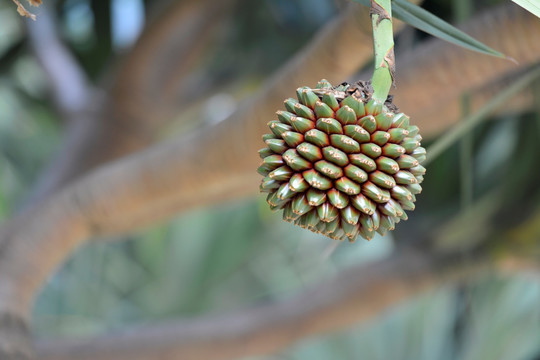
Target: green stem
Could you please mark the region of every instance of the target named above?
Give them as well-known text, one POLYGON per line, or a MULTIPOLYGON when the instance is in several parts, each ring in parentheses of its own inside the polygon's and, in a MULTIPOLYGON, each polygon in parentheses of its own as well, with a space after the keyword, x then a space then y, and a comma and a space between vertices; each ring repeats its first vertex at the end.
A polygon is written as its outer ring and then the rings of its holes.
POLYGON ((375 60, 375 65, 372 80, 372 84, 374 91, 373 98, 383 102, 385 102, 393 82, 394 70, 394 45, 392 23, 391 0, 371 0, 371 14, 373 33, 373 37, 375 60))
MULTIPOLYGON (((461 205, 463 209, 467 209, 472 205, 473 201, 474 178, 473 155, 473 145, 474 147, 473 131, 472 130, 468 133, 463 135, 460 141, 460 147, 459 151, 460 155, 460 195, 461 205)), ((470 115, 471 109, 471 101, 470 94, 466 93, 462 95, 461 100, 462 119, 466 119, 470 115)))

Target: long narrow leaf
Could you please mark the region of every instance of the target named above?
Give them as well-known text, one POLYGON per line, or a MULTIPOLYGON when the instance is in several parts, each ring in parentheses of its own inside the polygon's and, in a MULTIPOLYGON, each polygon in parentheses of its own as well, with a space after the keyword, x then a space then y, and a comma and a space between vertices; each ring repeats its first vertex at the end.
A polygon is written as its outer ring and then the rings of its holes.
POLYGON ((515 3, 522 7, 536 16, 540 18, 540 1, 536 0, 511 0, 515 3))
MULTIPOLYGON (((504 54, 493 49, 468 35, 462 31, 420 7, 405 0, 392 0, 392 8, 393 16, 429 34, 459 46, 485 54, 503 58, 507 58, 504 54)), ((366 6, 370 6, 369 0, 351 0, 366 6)))

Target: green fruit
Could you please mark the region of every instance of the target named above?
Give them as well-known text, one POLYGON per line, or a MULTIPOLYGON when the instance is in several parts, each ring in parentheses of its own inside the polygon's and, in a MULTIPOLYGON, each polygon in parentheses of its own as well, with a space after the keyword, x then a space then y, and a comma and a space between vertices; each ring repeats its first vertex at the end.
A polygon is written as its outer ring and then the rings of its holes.
POLYGON ((361 152, 366 155, 374 159, 380 156, 382 152, 381 147, 374 143, 365 143, 361 145, 361 152))
POLYGON ((336 181, 334 185, 336 189, 348 195, 355 195, 359 194, 361 190, 361 186, 359 184, 352 180, 346 177, 343 177, 336 181))
POLYGON ((289 182, 289 186, 291 190, 297 193, 302 193, 311 187, 300 173, 296 173, 290 178, 289 182))
MULTIPOLYGON (((308 170, 303 173, 303 176, 310 186, 320 190, 327 190, 331 188, 332 188, 332 181, 315 170, 308 170)), ((271 175, 270 173, 269 176, 271 175)))
POLYGON ((353 96, 347 96, 341 103, 342 105, 346 105, 352 109, 353 109, 357 117, 357 118, 362 117, 366 115, 365 111, 365 107, 363 102, 353 96))
POLYGON ((402 141, 409 134, 407 130, 402 128, 392 128, 387 132, 389 135, 389 141, 390 141, 394 143, 398 143, 402 141))
POLYGON ((281 137, 282 133, 287 131, 291 131, 293 130, 292 126, 285 124, 275 120, 268 122, 268 125, 270 129, 276 136, 281 137))
POLYGON ((371 136, 371 141, 376 144, 376 145, 381 146, 385 145, 389 140, 390 139, 390 135, 388 132, 379 130, 379 131, 374 132, 371 136))
POLYGON ((323 159, 321 148, 315 145, 305 142, 296 147, 297 152, 303 157, 308 160, 312 162, 323 159))
POLYGON ((422 190, 420 185, 427 170, 420 164, 426 157, 425 149, 420 146, 421 137, 418 132, 418 127, 410 124, 409 118, 404 113, 393 113, 391 104, 373 100, 365 83, 343 84, 334 88, 327 80, 321 80, 315 88, 301 87, 296 90, 297 100, 291 98, 284 100, 285 109, 276 112, 277 119, 268 123, 271 132, 263 136, 266 147, 258 151, 263 160, 257 171, 264 177, 260 185, 260 191, 268 193, 267 201, 273 211, 283 209, 283 219, 314 232, 321 233, 333 239, 354 241, 358 236, 371 240, 377 232, 382 235, 393 229, 398 222, 408 218, 406 211, 413 210, 416 197, 422 190))
POLYGON ((309 131, 304 134, 305 140, 321 148, 330 144, 328 135, 321 131, 317 129, 314 129, 309 131))
POLYGON ((315 163, 314 168, 320 173, 332 179, 338 179, 342 177, 343 176, 343 172, 342 168, 336 165, 324 160, 322 160, 315 163))
POLYGON ((345 174, 347 178, 358 184, 360 184, 366 181, 367 181, 368 176, 366 172, 360 168, 352 164, 350 164, 344 168, 345 174))
POLYGON ((291 118, 295 116, 294 114, 287 111, 280 111, 282 110, 276 112, 276 114, 279 121, 288 125, 291 125, 291 118))
POLYGON ((340 166, 344 166, 348 164, 349 163, 349 159, 347 155, 342 151, 338 149, 331 146, 330 146, 323 148, 323 157, 327 160, 334 163, 335 164, 340 166))
POLYGON ((360 145, 357 141, 345 135, 343 135, 334 134, 330 136, 330 141, 333 146, 341 150, 346 153, 356 153, 360 152, 360 145))
POLYGON ((299 102, 292 98, 289 98, 284 101, 284 105, 288 112, 295 114, 295 105, 299 102))
POLYGON ((332 118, 321 118, 317 120, 316 127, 317 129, 322 131, 328 134, 342 134, 343 132, 342 127, 340 122, 332 118))
MULTIPOLYGON (((272 152, 277 154, 281 154, 286 151, 289 147, 284 140, 278 139, 269 139, 265 141, 265 142, 268 147, 272 152)), ((268 156, 267 154, 265 157, 268 156)))
POLYGON ((348 126, 344 126, 344 134, 348 136, 354 140, 360 143, 370 142, 370 134, 362 127, 358 125, 346 125, 348 126))
POLYGON ((317 118, 333 118, 334 116, 334 111, 327 105, 321 101, 317 101, 314 106, 314 110, 317 118))
POLYGON ((351 202, 354 207, 367 215, 371 215, 375 212, 376 208, 376 204, 372 201, 363 195, 361 194, 351 198, 351 202))
POLYGON ((356 225, 358 222, 361 214, 354 206, 350 205, 345 208, 341 210, 341 216, 344 221, 350 224, 356 225))
POLYGON ((342 125, 353 125, 356 123, 357 117, 355 111, 347 105, 343 105, 335 114, 336 118, 340 121, 342 125))
POLYGON ((316 89, 332 89, 333 87, 329 81, 325 79, 323 79, 319 81, 316 86, 316 89))
POLYGON ((293 129, 302 134, 314 128, 316 126, 315 125, 313 121, 303 117, 297 116, 292 116, 290 119, 291 127, 292 125, 293 129))
POLYGON ((310 89, 305 87, 302 91, 302 97, 303 99, 302 103, 312 109, 313 109, 316 102, 319 101, 319 97, 310 89))
POLYGON ((304 136, 301 134, 296 132, 290 131, 284 131, 281 136, 282 138, 288 146, 293 148, 297 146, 304 141, 304 136))
POLYGON ((294 105, 295 113, 300 117, 305 118, 311 120, 315 120, 316 118, 314 113, 312 109, 306 106, 299 103, 298 103, 294 105))
POLYGON ((302 195, 297 195, 293 200, 291 203, 292 211, 295 214, 300 216, 306 213, 312 209, 313 207, 308 203, 307 198, 306 196, 302 195))
POLYGON ((312 168, 312 163, 302 157, 293 149, 288 149, 282 156, 283 159, 288 166, 292 169, 296 171, 300 171, 305 170, 312 168))
POLYGON ((326 202, 316 208, 320 219, 324 222, 330 222, 334 220, 339 216, 339 212, 338 209, 328 202, 326 202))
POLYGON ((370 172, 375 170, 376 169, 376 165, 375 161, 366 155, 361 153, 359 154, 353 154, 349 156, 349 159, 351 163, 361 168, 367 172, 370 172))
POLYGON ((339 110, 340 106, 340 105, 338 101, 333 93, 328 92, 323 95, 321 100, 326 104, 334 111, 335 111, 339 110))
POLYGON ((400 167, 398 163, 392 159, 382 156, 380 156, 380 157, 376 159, 377 169, 385 173, 389 174, 393 174, 397 173, 400 169, 400 167))
POLYGON ((369 174, 369 180, 375 184, 376 185, 382 188, 391 189, 396 186, 396 182, 392 176, 388 175, 381 171, 377 170, 369 174))
POLYGON ((289 181, 289 180, 293 173, 292 169, 286 166, 281 166, 274 170, 269 173, 268 176, 272 179, 278 181, 289 181))
POLYGON ((326 200, 326 192, 312 188, 306 192, 306 198, 310 206, 318 206, 325 202, 326 200))
POLYGON ((377 126, 376 120, 374 116, 370 115, 365 116, 359 120, 358 124, 370 133, 372 133, 376 130, 377 126))
POLYGON ((347 236, 348 237, 350 241, 354 241, 358 235, 359 231, 359 226, 357 225, 350 224, 346 222, 341 222, 341 227, 346 237, 347 236))
POLYGON ((349 197, 345 194, 334 188, 328 191, 327 194, 329 202, 334 206, 339 209, 342 209, 346 207, 349 203, 349 197))

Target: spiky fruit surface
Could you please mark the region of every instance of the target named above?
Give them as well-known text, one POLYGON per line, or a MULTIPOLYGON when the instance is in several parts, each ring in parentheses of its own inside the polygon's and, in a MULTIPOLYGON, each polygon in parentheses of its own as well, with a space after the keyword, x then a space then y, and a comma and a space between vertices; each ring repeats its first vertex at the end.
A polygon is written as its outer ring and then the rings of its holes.
POLYGON ((321 80, 314 89, 305 87, 297 89, 297 100, 290 98, 285 100, 285 110, 277 112, 277 119, 268 123, 271 133, 262 136, 267 146, 258 152, 263 160, 257 171, 264 176, 260 186, 260 191, 269 193, 267 200, 272 210, 283 210, 283 219, 334 239, 354 241, 359 235, 370 241, 377 232, 383 235, 400 221, 408 219, 405 210, 414 210, 415 195, 421 192, 420 186, 426 169, 419 164, 425 159, 425 149, 420 146, 421 137, 416 126, 409 124, 409 119, 405 114, 397 112, 397 108, 389 101, 383 104, 371 98, 371 89, 369 83, 363 81, 353 85, 345 84, 334 87, 325 80, 321 80))

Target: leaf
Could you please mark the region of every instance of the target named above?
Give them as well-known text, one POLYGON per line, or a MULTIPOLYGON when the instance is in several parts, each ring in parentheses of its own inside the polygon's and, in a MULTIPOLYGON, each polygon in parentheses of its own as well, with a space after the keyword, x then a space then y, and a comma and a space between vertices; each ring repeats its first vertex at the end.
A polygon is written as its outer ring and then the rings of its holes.
POLYGON ((26 9, 18 0, 13 0, 13 1, 17 6, 17 12, 22 16, 27 17, 35 21, 36 20, 36 16, 28 11, 26 9))
POLYGON ((536 16, 540 18, 540 1, 536 0, 511 0, 515 3, 522 7, 536 16))
POLYGON ((491 48, 470 36, 420 7, 410 3, 405 0, 393 0, 393 12, 396 17, 423 31, 447 41, 471 50, 486 54, 504 58, 505 55, 491 48))
MULTIPOLYGON (((446 41, 465 48, 485 54, 503 58, 512 59, 482 43, 441 19, 420 7, 405 0, 392 0, 392 16, 401 20, 422 31, 446 41)), ((366 6, 370 6, 369 0, 351 0, 366 6)))

